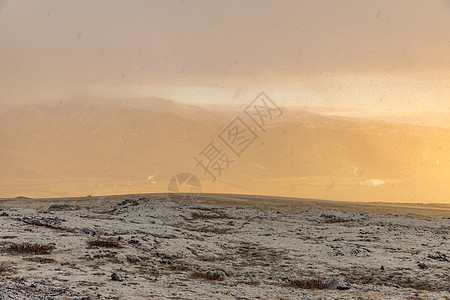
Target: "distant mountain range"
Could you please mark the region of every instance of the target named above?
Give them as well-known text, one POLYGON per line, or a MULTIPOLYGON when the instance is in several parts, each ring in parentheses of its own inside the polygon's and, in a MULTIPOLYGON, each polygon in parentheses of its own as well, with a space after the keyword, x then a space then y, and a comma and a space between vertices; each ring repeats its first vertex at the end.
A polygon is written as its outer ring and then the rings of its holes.
POLYGON ((219 134, 237 117, 251 125, 251 120, 241 111, 183 104, 163 99, 147 98, 143 99, 68 99, 52 104, 30 104, 19 106, 0 105, 0 197, 12 197, 20 195, 36 197, 73 196, 144 192, 164 192, 171 177, 181 172, 190 172, 201 179, 204 191, 214 192, 259 194, 355 201, 429 202, 450 203, 450 133, 448 129, 326 115, 296 109, 284 108, 282 116, 257 132, 258 138, 238 157, 219 139, 219 134), (212 141, 234 160, 213 184, 194 159, 212 141))

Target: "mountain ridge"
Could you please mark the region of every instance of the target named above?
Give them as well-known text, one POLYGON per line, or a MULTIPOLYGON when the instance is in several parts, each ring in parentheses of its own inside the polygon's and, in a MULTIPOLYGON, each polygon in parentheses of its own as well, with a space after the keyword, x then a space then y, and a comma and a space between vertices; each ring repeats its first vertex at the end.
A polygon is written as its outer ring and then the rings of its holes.
MULTIPOLYGON (((273 194, 298 197, 303 196, 344 200, 346 194, 351 199, 355 198, 355 192, 361 193, 363 200, 400 201, 447 202, 447 188, 441 186, 449 179, 450 155, 450 131, 440 128, 329 116, 283 107, 283 116, 263 132, 258 132, 258 139, 239 157, 233 157, 234 161, 218 180, 218 184, 211 184, 201 168, 195 166, 194 157, 212 141, 219 143, 218 135, 237 116, 249 122, 244 113, 223 111, 156 98, 146 99, 65 100, 52 104, 32 104, 7 108, 0 121, 0 161, 5 170, 0 175, 3 182, 0 186, 0 197, 24 194, 35 196, 50 196, 89 194, 124 192, 164 191, 168 180, 179 172, 187 171, 197 175, 211 192, 240 192, 273 194), (363 186, 365 181, 378 180, 384 183, 378 186, 363 186)), ((222 144, 223 151, 231 151, 222 144)))

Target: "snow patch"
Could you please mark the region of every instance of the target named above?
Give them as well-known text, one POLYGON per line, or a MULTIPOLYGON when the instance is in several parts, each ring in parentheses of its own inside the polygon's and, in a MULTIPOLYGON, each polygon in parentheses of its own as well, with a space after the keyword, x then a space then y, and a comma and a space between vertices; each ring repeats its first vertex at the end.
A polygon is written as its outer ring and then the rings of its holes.
POLYGON ((368 186, 376 186, 383 185, 386 183, 383 180, 379 179, 369 179, 371 180, 367 180, 360 182, 361 185, 368 186))

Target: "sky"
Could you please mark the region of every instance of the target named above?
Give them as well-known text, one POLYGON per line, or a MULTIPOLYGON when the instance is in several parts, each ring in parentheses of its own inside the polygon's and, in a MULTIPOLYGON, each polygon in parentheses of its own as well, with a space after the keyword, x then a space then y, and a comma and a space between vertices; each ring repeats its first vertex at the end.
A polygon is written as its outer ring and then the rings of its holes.
POLYGON ((357 0, 279 1, 134 1, 0 0, 0 102, 52 101, 82 95, 112 96, 117 97, 156 96, 191 103, 246 103, 251 95, 263 90, 283 105, 342 107, 356 107, 384 111, 429 110, 450 111, 450 1, 439 0, 387 0, 361 1, 357 0))

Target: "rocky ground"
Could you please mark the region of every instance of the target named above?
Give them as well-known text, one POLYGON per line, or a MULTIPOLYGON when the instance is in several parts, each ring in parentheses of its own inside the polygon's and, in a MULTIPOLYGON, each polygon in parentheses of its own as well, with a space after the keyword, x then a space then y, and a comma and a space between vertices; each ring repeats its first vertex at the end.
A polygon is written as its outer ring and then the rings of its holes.
POLYGON ((383 215, 344 211, 310 209, 304 212, 290 213, 239 207, 221 207, 212 205, 159 200, 135 197, 127 199, 111 207, 93 210, 73 205, 51 205, 48 209, 10 208, 0 210, 0 299, 329 299, 450 299, 450 218, 416 218, 405 216, 383 215))

